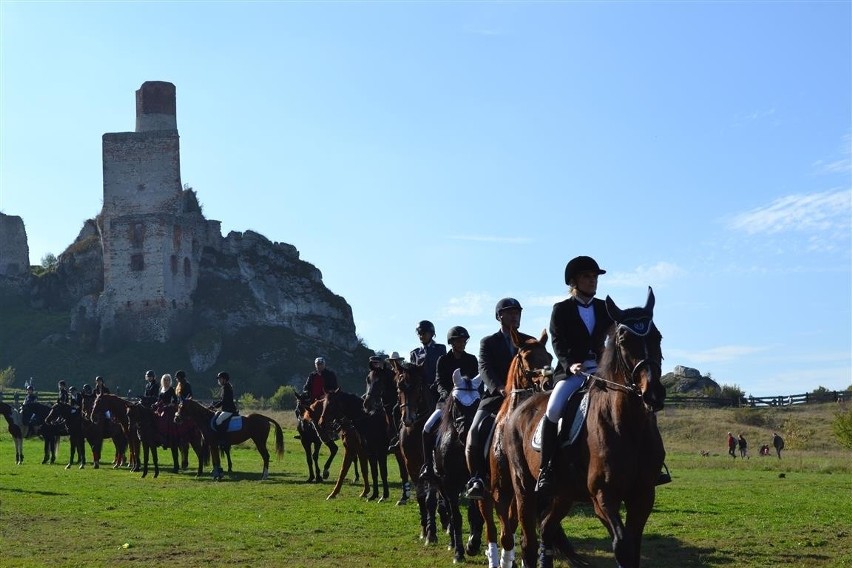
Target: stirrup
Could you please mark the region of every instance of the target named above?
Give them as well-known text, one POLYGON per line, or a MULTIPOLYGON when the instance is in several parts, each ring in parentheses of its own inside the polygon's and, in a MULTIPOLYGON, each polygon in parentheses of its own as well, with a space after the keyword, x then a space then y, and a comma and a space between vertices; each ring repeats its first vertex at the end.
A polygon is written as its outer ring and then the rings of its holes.
POLYGON ((472 478, 468 483, 466 488, 466 492, 465 496, 471 500, 484 500, 484 483, 478 478, 472 478))
POLYGON ((538 479, 535 488, 535 492, 540 493, 548 493, 552 488, 553 482, 550 478, 553 476, 552 465, 547 465, 540 470, 538 479))
POLYGON ((657 486, 668 484, 673 480, 668 469, 665 463, 663 463, 663 467, 665 470, 665 472, 661 472, 655 484, 657 486))
POLYGON ((433 480, 437 478, 436 472, 435 472, 433 464, 425 463, 422 467, 419 474, 418 478, 421 480, 433 480))

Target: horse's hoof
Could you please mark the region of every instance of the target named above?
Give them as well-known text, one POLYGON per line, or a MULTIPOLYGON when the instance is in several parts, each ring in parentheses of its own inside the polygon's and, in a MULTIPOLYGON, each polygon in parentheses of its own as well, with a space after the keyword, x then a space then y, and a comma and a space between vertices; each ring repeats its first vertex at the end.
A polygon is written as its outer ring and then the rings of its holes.
POLYGON ((463 553, 459 553, 457 552, 454 556, 453 563, 456 564, 462 564, 466 562, 465 557, 463 553))
POLYGON ((379 503, 383 502, 387 500, 387 497, 382 497, 378 499, 378 501, 379 503))
POLYGON ((69 465, 66 465, 65 469, 68 470, 71 468, 71 464, 67 464, 69 465))
POLYGON ((93 469, 99 469, 99 465, 96 461, 93 465, 93 469))
POLYGON ((376 495, 370 495, 367 499, 367 501, 374 501, 379 497, 376 495))
POLYGON ((156 470, 153 476, 155 478, 157 478, 159 474, 158 470, 157 472, 156 470))
POLYGON ((329 470, 327 469, 323 471, 322 478, 324 479, 328 479, 329 475, 329 470))
POLYGON ((403 497, 396 502, 396 505, 399 506, 405 505, 408 503, 408 499, 407 497, 403 497))
POLYGON ((465 551, 468 556, 475 556, 479 554, 481 550, 481 538, 476 538, 473 534, 469 538, 465 548, 465 551))

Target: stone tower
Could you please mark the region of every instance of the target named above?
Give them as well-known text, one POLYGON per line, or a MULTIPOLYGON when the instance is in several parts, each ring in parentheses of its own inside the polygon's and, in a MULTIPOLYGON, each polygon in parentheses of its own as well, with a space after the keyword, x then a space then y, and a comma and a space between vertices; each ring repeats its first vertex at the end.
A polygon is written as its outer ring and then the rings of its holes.
POLYGON ((22 217, 7 215, 0 212, 0 276, 15 277, 25 276, 29 274, 29 253, 27 237, 22 217))
POLYGON ((102 341, 116 331, 121 337, 138 341, 166 341, 187 324, 186 320, 191 308, 191 294, 196 289, 201 251, 207 238, 207 226, 191 190, 183 190, 181 182, 179 140, 176 122, 176 103, 175 86, 169 82, 148 81, 136 93, 136 132, 103 134, 103 208, 99 225, 103 246, 104 272, 104 290, 98 302, 102 341))

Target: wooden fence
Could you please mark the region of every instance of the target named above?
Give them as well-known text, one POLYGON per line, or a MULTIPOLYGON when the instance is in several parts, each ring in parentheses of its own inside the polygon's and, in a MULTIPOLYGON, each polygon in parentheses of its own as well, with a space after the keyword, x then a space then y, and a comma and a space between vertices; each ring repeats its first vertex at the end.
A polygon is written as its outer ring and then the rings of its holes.
POLYGON ((784 395, 765 397, 752 397, 730 398, 686 396, 670 395, 666 400, 666 406, 679 407, 709 407, 713 408, 732 407, 778 407, 817 403, 836 402, 844 402, 852 399, 852 391, 831 391, 830 392, 798 394, 792 395, 784 395))

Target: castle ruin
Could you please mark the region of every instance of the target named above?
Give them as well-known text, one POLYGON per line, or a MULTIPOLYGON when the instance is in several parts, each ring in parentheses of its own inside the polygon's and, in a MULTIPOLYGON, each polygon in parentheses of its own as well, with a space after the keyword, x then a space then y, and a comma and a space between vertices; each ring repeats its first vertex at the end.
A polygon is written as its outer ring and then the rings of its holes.
MULTIPOLYGON (((136 91, 136 132, 109 133, 103 134, 103 207, 98 224, 103 246, 104 288, 96 307, 102 340, 114 332, 137 341, 165 341, 186 327, 192 308, 191 296, 197 285, 202 249, 221 239, 220 222, 206 220, 201 213, 194 192, 183 188, 181 182, 179 137, 176 121, 176 92, 173 83, 149 80, 136 91)), ((79 314, 89 318, 95 314, 79 314)))

